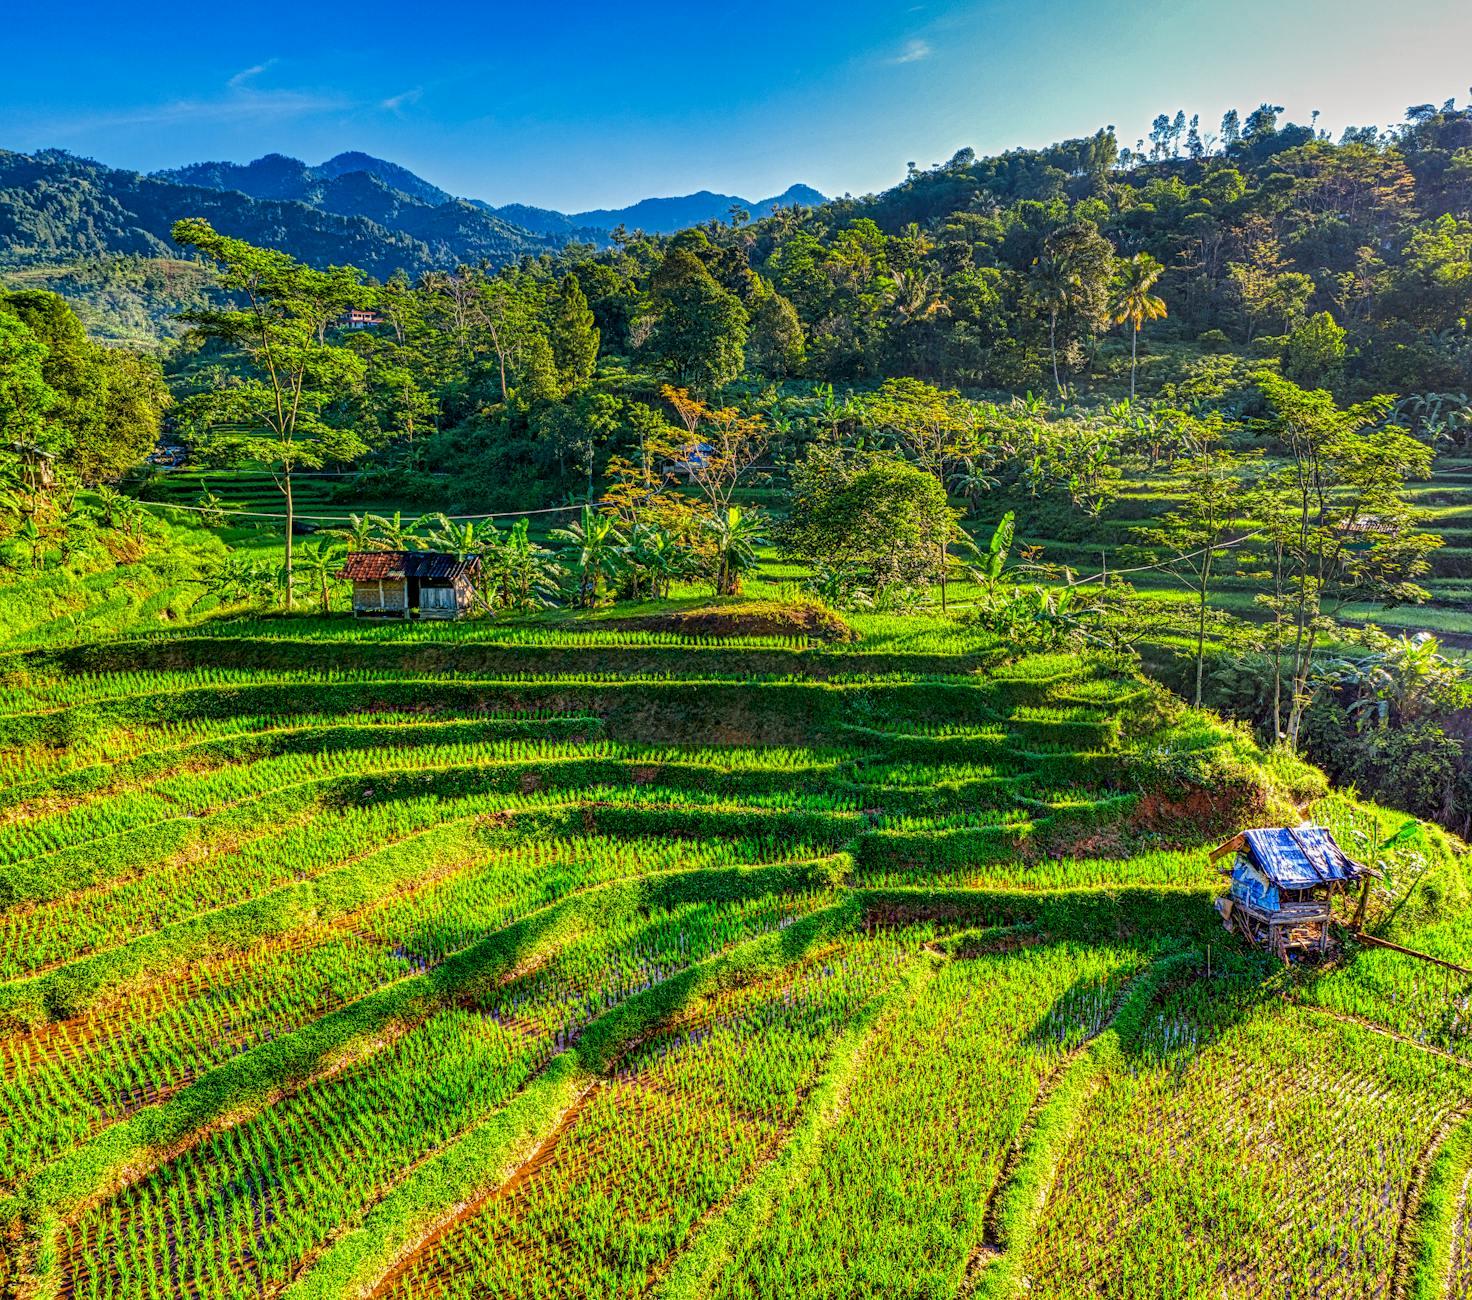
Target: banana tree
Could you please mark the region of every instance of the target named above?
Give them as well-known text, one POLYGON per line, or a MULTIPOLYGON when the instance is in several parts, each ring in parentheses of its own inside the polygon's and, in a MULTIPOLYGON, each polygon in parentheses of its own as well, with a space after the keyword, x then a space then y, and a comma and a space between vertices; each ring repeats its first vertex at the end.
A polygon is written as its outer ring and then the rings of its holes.
POLYGON ((517 609, 533 609, 546 607, 556 603, 559 582, 565 572, 549 550, 530 541, 528 519, 519 519, 508 531, 488 534, 484 561, 485 573, 492 604, 517 609))
POLYGON ((712 569, 715 592, 718 596, 739 594, 742 574, 755 567, 757 560, 756 547, 765 539, 759 520, 733 505, 706 521, 704 525, 713 545, 712 569))
POLYGON ((688 576, 693 568, 693 558, 672 532, 663 528, 638 525, 630 533, 625 559, 629 574, 631 593, 635 598, 645 594, 655 598, 667 597, 673 581, 688 576))
POLYGON ((595 605, 603 594, 607 580, 616 573, 621 562, 621 550, 627 544, 614 519, 600 514, 596 508, 585 505, 578 520, 566 526, 550 531, 549 538, 564 544, 572 573, 577 575, 576 603, 588 607, 595 605))
POLYGON ((980 553, 980 562, 972 567, 972 575, 983 592, 983 604, 990 607, 996 600, 1015 535, 1015 515, 1009 510, 1002 517, 994 529, 985 551, 980 553))
POLYGON ((414 533, 415 521, 404 522, 401 512, 396 511, 391 517, 372 514, 366 516, 370 536, 376 549, 391 550, 417 550, 421 539, 414 533))
POLYGON ((330 594, 329 581, 336 576, 346 553, 345 548, 333 542, 321 541, 302 548, 295 572, 301 576, 308 587, 317 586, 322 616, 330 616, 330 594))
POLYGON ((378 544, 379 536, 376 521, 377 517, 370 514, 360 515, 351 512, 346 526, 321 530, 324 534, 338 538, 345 542, 349 550, 357 552, 380 549, 378 544))

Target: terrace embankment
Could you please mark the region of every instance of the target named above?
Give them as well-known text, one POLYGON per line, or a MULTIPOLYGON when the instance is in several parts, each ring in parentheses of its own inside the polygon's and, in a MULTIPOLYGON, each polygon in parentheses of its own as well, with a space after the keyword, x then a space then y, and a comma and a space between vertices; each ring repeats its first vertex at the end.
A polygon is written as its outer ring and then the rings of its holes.
MULTIPOLYGON (((1051 1188, 1091 1168, 1088 1143, 1127 1140, 1098 1105, 1139 1085, 1119 1063, 1177 1059, 1186 1025, 1227 967, 1233 1011, 1210 1021, 1231 1062, 1270 1052, 1277 1039, 1236 1029, 1295 997, 1384 1022, 1411 1001, 1368 993, 1348 969, 1288 978, 1221 937, 1205 851, 1218 835, 1322 795, 1316 776, 1100 656, 1013 654, 978 633, 858 646, 753 636, 715 641, 650 630, 496 629, 154 638, 10 659, 0 697, 0 1222, 6 1229, 0 1293, 42 1295, 484 1295, 682 1293, 775 1296, 794 1276, 811 1295, 931 1293, 961 1280, 989 1294, 1043 1262, 1059 1279, 1109 1276, 1108 1250, 1083 1262, 1059 1253, 1051 1188), (989 1207, 1030 1188, 1048 1197, 1005 1235, 989 1207)), ((1455 854, 1440 853, 1393 902, 1403 940, 1449 924, 1455 854)), ((1366 812, 1332 799, 1320 805, 1347 836, 1366 812)), ((1356 1253, 1356 1276, 1374 1293, 1384 1252, 1356 1253)), ((1457 1072, 1458 1028, 1448 1020, 1436 1069, 1457 1072)), ((1216 1265, 1234 1277, 1256 1276, 1215 1236, 1216 1265)), ((1439 1099, 1453 1084, 1434 1071, 1405 1092, 1439 1099)), ((1358 1183, 1325 1182, 1350 1215, 1358 1183)), ((1403 1236, 1390 1214, 1374 1215, 1375 1233, 1403 1236)), ((1339 1042, 1300 1006, 1328 1050, 1339 1042)))

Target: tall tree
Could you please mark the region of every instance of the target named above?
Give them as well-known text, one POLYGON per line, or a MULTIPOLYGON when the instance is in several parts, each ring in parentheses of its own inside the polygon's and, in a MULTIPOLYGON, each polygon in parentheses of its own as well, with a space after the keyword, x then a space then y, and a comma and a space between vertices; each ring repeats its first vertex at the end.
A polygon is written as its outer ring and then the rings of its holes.
POLYGON ((1152 291, 1165 268, 1148 253, 1140 252, 1117 264, 1112 311, 1114 322, 1129 325, 1131 330, 1130 400, 1134 400, 1136 393, 1137 351, 1140 330, 1146 321, 1165 318, 1167 305, 1152 291))
POLYGON ((1060 227, 1046 236, 1039 256, 1034 260, 1029 275, 1029 293, 1037 309, 1046 317, 1049 350, 1056 393, 1064 394, 1059 365, 1060 342, 1068 345, 1081 329, 1095 329, 1107 320, 1107 293, 1113 269, 1113 250, 1091 221, 1079 221, 1060 227))
POLYGON ((943 487, 928 473, 892 452, 855 452, 831 443, 811 445, 792 471, 792 492, 789 509, 773 530, 781 553, 822 573, 825 598, 846 604, 864 593, 879 605, 892 586, 926 587, 940 578, 935 565, 947 538, 956 527, 957 513, 950 507, 943 487))
POLYGON ((1408 480, 1430 474, 1431 450, 1398 428, 1383 423, 1392 403, 1382 396, 1341 409, 1324 390, 1306 390, 1277 375, 1264 375, 1259 382, 1273 415, 1270 428, 1286 450, 1289 464, 1277 481, 1283 500, 1271 513, 1281 534, 1274 549, 1284 569, 1275 579, 1293 629, 1289 653, 1291 694, 1285 737, 1295 747, 1299 744, 1304 716, 1316 695, 1313 679, 1318 646, 1332 616, 1349 600, 1409 601, 1425 598, 1415 580, 1430 569, 1426 556, 1441 540, 1415 529, 1415 513, 1403 494, 1408 480))
POLYGON ((805 351, 803 328, 793 304, 774 289, 769 281, 758 277, 749 309, 750 327, 746 357, 748 367, 757 374, 779 380, 799 372, 803 366, 805 351))
POLYGON ((666 385, 661 393, 677 413, 682 429, 667 425, 660 431, 648 432, 649 451, 677 468, 705 498, 710 519, 723 515, 729 510, 736 487, 766 449, 771 432, 760 415, 744 415, 734 408, 713 408, 683 390, 666 385), (673 433, 671 441, 662 440, 673 433))
POLYGON ((1205 453, 1186 468, 1183 504, 1163 516, 1156 525, 1142 531, 1142 539, 1149 550, 1162 558, 1163 567, 1195 596, 1194 705, 1202 705, 1206 635, 1212 586, 1221 564, 1223 544, 1232 540, 1233 529, 1241 518, 1242 487, 1239 458, 1225 451, 1205 453))
POLYGON ((748 314, 736 296, 720 286, 697 257, 685 247, 670 248, 651 280, 647 309, 634 328, 638 354, 661 371, 677 387, 686 388, 704 396, 717 393, 741 373, 748 330, 748 314))
POLYGON ((1186 139, 1187 153, 1194 162, 1201 162, 1206 156, 1206 147, 1200 131, 1199 115, 1192 114, 1186 139))
POLYGON ((143 459, 156 443, 163 413, 170 401, 156 357, 101 345, 89 338, 81 321, 65 299, 48 291, 29 290, 0 295, 0 307, 21 320, 45 350, 42 373, 55 398, 48 415, 46 445, 58 466, 74 471, 84 484, 92 485, 115 479, 143 459))
POLYGON ((0 435, 8 443, 33 446, 42 449, 47 436, 50 414, 60 399, 46 380, 44 370, 47 353, 46 346, 20 318, 8 311, 0 303, 0 435))
MULTIPOLYGON (((956 391, 941 390, 916 379, 890 379, 862 404, 863 418, 869 426, 890 435, 936 483, 943 497, 948 473, 955 465, 975 459, 981 445, 972 408, 956 391)), ((943 530, 936 537, 938 569, 942 608, 946 608, 951 531, 943 530)))
POLYGON ((549 339, 562 393, 566 395, 589 382, 593 377, 599 349, 600 338, 593 314, 577 277, 569 272, 562 277, 553 293, 550 306, 549 339))
POLYGON ((1240 142, 1242 133, 1239 111, 1234 108, 1226 111, 1221 122, 1221 142, 1224 150, 1230 150, 1240 142))
POLYGON ((342 406, 343 397, 361 388, 366 368, 362 358, 350 348, 328 341, 328 327, 347 307, 364 296, 360 273, 350 266, 317 271, 280 252, 221 235, 200 218, 177 222, 172 235, 180 245, 197 249, 215 262, 219 284, 243 304, 195 312, 187 318, 200 335, 217 339, 237 352, 247 370, 187 400, 186 422, 198 432, 205 453, 228 453, 269 467, 285 503, 282 593, 288 611, 293 602, 294 475, 300 470, 352 459, 366 449, 356 430, 347 425, 353 410, 342 406))

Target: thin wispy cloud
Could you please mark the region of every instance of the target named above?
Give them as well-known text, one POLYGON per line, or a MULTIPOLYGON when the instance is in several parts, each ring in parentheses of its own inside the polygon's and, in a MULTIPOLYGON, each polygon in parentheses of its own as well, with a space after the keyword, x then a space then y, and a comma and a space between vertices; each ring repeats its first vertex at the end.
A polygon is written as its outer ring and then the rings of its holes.
POLYGON ((228 89, 237 90, 244 87, 253 79, 266 71, 278 61, 274 58, 241 70, 228 79, 226 84, 228 89))
POLYGON ((380 107, 391 112, 397 112, 406 106, 418 103, 423 96, 423 88, 417 86, 384 99, 380 103, 380 107))
POLYGON ((247 125, 277 123, 322 114, 349 111, 363 107, 362 102, 337 92, 286 88, 262 88, 254 82, 277 61, 273 59, 240 70, 227 79, 220 94, 209 97, 185 97, 149 104, 141 104, 64 119, 53 119, 37 125, 51 137, 60 138, 98 131, 202 123, 247 125))
POLYGON ((926 40, 915 38, 908 41, 899 54, 888 61, 897 65, 909 64, 927 59, 933 54, 933 48, 926 40))

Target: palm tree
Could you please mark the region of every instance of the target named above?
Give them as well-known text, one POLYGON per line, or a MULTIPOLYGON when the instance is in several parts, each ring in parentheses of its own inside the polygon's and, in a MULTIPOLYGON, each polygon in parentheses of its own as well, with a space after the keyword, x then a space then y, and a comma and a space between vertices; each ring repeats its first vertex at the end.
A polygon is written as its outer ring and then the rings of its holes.
POLYGON ((935 272, 916 269, 893 271, 890 276, 893 309, 903 323, 927 319, 944 312, 944 304, 941 296, 942 282, 935 272))
POLYGON ((616 571, 620 562, 620 550, 627 544, 613 518, 600 514, 595 507, 584 505, 578 522, 550 531, 549 538, 565 544, 572 557, 571 566, 579 576, 577 603, 590 607, 601 597, 605 580, 616 571))
POLYGON ((1116 323, 1128 323, 1131 327, 1130 401, 1135 399, 1138 336, 1144 322, 1165 318, 1167 311, 1164 301, 1151 292, 1165 269, 1151 254, 1140 252, 1121 262, 1118 269, 1112 315, 1116 323))
POLYGON ((713 542, 715 567, 714 578, 716 595, 735 595, 740 593, 741 574, 756 566, 756 547, 763 539, 759 519, 745 514, 739 506, 730 506, 722 513, 704 522, 713 542))
POLYGON ((1030 274, 1029 290, 1034 303, 1047 315, 1049 347, 1055 390, 1061 397, 1063 390, 1058 366, 1057 343, 1057 329, 1060 318, 1068 312, 1073 300, 1077 282, 1076 273, 1066 257, 1060 254, 1046 252, 1033 262, 1030 274))

